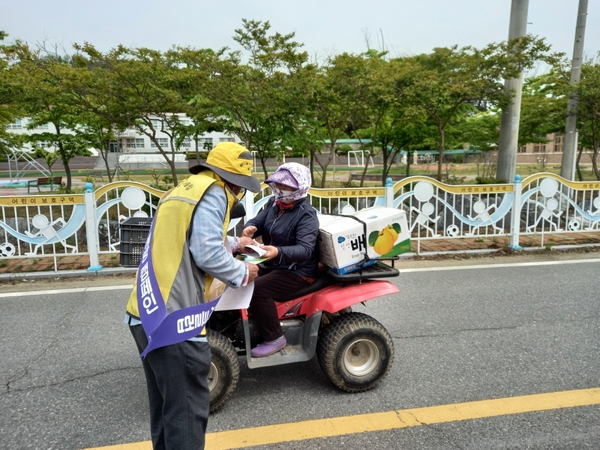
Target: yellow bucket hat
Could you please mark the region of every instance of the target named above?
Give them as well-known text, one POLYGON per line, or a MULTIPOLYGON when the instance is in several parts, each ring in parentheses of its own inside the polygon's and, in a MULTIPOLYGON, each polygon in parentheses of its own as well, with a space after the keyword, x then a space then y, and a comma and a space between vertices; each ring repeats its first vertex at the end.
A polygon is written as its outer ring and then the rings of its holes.
POLYGON ((256 193, 260 191, 260 182, 252 176, 253 163, 253 159, 252 155, 248 149, 241 145, 233 142, 222 142, 215 146, 209 153, 205 162, 192 167, 188 170, 194 175, 205 169, 213 171, 226 181, 256 193))

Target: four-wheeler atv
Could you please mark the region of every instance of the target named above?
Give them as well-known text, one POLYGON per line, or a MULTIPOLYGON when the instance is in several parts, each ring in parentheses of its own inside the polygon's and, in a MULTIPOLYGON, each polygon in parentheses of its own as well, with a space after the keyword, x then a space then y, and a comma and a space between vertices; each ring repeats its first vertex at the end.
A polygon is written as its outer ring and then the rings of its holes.
POLYGON ((208 336, 212 351, 212 361, 209 374, 210 412, 216 411, 230 398, 238 383, 240 371, 239 356, 245 354, 248 367, 253 368, 271 366, 310 360, 316 353, 322 370, 335 386, 346 392, 361 392, 375 387, 384 377, 393 363, 394 349, 392 338, 386 329, 376 320, 365 314, 352 311, 352 306, 379 297, 400 292, 396 286, 383 278, 399 276, 398 270, 378 260, 374 265, 364 267, 358 272, 342 275, 327 271, 310 286, 294 294, 276 299, 278 313, 288 345, 276 354, 262 358, 251 358, 250 349, 259 343, 255 323, 245 310, 216 311, 210 318, 208 336))

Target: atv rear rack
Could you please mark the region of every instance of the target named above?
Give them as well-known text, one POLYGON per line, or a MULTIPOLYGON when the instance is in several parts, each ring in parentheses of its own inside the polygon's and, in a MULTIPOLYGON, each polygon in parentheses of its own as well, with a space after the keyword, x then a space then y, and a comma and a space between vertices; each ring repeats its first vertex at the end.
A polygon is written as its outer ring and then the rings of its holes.
POLYGON ((388 278, 399 276, 399 270, 392 266, 388 266, 379 260, 373 264, 362 268, 357 271, 345 274, 338 274, 331 270, 328 271, 328 275, 335 280, 339 282, 358 281, 368 279, 388 278))

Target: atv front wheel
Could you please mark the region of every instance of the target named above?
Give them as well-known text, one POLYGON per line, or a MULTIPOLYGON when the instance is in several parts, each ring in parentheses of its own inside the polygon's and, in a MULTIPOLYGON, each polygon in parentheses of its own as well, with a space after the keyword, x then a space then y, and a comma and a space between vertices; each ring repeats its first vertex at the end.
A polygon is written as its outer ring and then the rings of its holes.
POLYGON ((318 361, 323 371, 335 386, 346 392, 360 392, 368 390, 376 386, 386 375, 393 362, 394 356, 394 348, 392 338, 384 327, 377 321, 368 315, 352 312, 335 318, 333 322, 325 328, 319 336, 317 349, 318 361))
POLYGON ((227 337, 213 330, 208 330, 208 339, 211 349, 212 357, 208 377, 208 383, 210 395, 210 413, 214 412, 223 406, 233 393, 239 380, 240 372, 239 360, 235 349, 227 337))

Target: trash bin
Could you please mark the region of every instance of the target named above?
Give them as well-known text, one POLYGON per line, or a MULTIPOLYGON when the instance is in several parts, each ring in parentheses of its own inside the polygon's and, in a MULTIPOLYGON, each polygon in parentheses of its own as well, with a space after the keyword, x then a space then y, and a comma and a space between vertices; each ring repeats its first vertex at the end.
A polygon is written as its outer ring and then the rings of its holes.
POLYGON ((141 259, 152 222, 152 218, 148 217, 132 217, 120 224, 120 265, 126 267, 138 267, 141 259))

